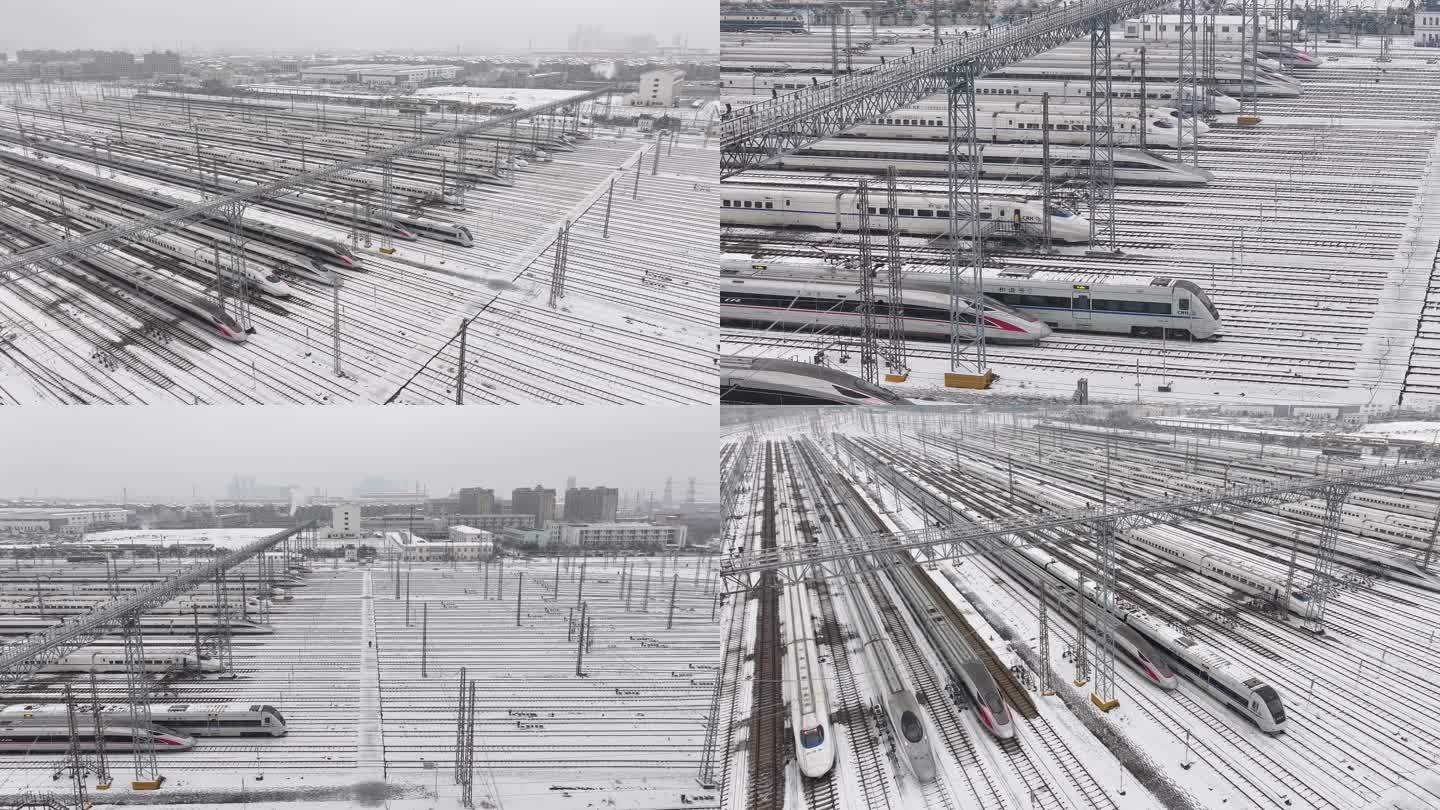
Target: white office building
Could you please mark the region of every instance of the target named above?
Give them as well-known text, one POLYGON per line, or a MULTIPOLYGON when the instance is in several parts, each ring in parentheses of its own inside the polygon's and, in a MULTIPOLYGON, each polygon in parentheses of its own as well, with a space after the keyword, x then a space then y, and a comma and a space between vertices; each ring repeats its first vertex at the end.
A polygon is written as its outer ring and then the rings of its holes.
POLYGON ((1417 4, 1414 13, 1414 45, 1418 47, 1440 47, 1440 2, 1434 0, 1417 4))
POLYGON ((680 69, 667 68, 643 73, 640 78, 639 91, 636 98, 636 104, 642 106, 675 107, 682 92, 685 73, 680 69))
POLYGON ((332 521, 327 533, 327 537, 337 539, 358 537, 361 531, 361 511, 359 505, 340 505, 332 508, 332 521))
POLYGON ((585 524, 557 524, 552 526, 542 545, 581 546, 588 548, 603 547, 629 548, 634 547, 685 547, 686 526, 660 526, 643 523, 589 523, 585 524))
POLYGON ((71 534, 79 534, 97 526, 125 526, 132 512, 124 509, 88 509, 84 508, 56 509, 0 508, 0 533, 57 532, 71 534))

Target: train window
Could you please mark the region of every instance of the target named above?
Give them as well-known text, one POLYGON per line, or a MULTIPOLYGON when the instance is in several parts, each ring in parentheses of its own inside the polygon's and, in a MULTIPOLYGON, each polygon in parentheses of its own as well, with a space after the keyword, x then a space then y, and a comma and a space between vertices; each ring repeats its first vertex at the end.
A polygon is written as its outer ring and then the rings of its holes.
POLYGON ((951 216, 951 212, 948 210, 938 210, 935 215, 939 218, 947 218, 947 219, 951 216))
POLYGON ((882 207, 877 209, 878 213, 882 215, 889 215, 890 211, 889 207, 882 207))
POLYGON ((932 217, 934 212, 928 209, 917 209, 918 216, 923 217, 932 217))
POLYGON ((874 215, 877 213, 877 209, 874 207, 869 207, 868 209, 867 207, 867 211, 870 215, 874 215))
POLYGON ((750 201, 744 201, 743 206, 745 208, 751 208, 752 206, 752 202, 750 201))
POLYGON ((732 203, 728 200, 722 200, 722 207, 730 207, 732 203))
POLYGON ((899 208, 897 213, 901 216, 915 216, 915 210, 910 208, 899 208))
POLYGON ((1072 309, 1084 311, 1091 309, 1091 302, 1088 295, 1076 295, 1071 302, 1072 309))
POLYGON ((902 713, 901 721, 900 721, 902 733, 909 742, 916 743, 920 742, 923 737, 923 728, 915 715, 911 712, 907 710, 902 713))
POLYGON ((773 203, 768 201, 763 205, 767 209, 773 209, 773 203))
POLYGON ((1179 298, 1177 302, 1179 311, 1188 315, 1190 302, 1188 298, 1179 298))

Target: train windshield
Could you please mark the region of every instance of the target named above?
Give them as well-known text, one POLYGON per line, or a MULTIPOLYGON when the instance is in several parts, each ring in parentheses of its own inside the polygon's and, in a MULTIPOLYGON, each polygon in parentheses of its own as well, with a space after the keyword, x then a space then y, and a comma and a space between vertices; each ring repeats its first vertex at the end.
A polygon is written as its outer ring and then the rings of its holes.
POLYGON ((980 695, 981 699, 985 706, 997 720, 1004 717, 1005 713, 1005 707, 998 690, 991 688, 981 689, 980 695))
POLYGON ((1279 696, 1275 689, 1267 685, 1262 685, 1255 688, 1254 692, 1263 700, 1274 722, 1278 724, 1285 722, 1285 712, 1279 696))
POLYGON ((1214 320, 1219 321, 1221 316, 1209 297, 1198 285, 1191 281, 1183 279, 1179 279, 1174 282, 1174 286, 1178 289, 1190 291, 1195 298, 1199 300, 1214 320))
POLYGON ((807 749, 813 749, 823 744, 825 739, 823 726, 814 726, 802 730, 800 736, 800 740, 803 747, 807 749))
POLYGON ((900 723, 902 733, 907 740, 912 743, 917 743, 921 741, 923 737, 923 729, 917 717, 911 712, 907 710, 902 713, 900 723))
POLYGON ((1075 214, 1068 210, 1057 206, 1051 205, 1048 209, 1049 214, 1052 219, 1067 219, 1075 216, 1075 214))
POLYGON ((272 706, 266 705, 262 707, 262 711, 267 712, 274 716, 279 723, 283 725, 285 722, 283 716, 272 706))

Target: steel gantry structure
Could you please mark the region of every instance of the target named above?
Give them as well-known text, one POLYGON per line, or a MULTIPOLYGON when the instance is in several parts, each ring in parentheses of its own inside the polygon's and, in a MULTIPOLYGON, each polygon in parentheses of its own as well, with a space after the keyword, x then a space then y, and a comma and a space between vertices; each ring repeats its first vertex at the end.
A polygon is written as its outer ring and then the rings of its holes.
POLYGON ((509 125, 534 116, 549 115, 562 108, 578 105, 614 91, 613 85, 600 89, 489 119, 307 171, 230 194, 212 196, 199 202, 164 211, 123 224, 0 259, 0 283, 7 283, 52 268, 58 269, 62 258, 77 260, 103 252, 116 243, 141 239, 184 223, 226 216, 246 206, 281 197, 321 181, 351 173, 370 166, 388 167, 395 159, 426 150, 455 140, 509 125))
POLYGON ((1166 0, 1084 0, 1034 15, 1025 22, 997 28, 982 35, 954 39, 938 47, 814 87, 807 88, 734 111, 721 121, 721 177, 725 178, 840 133, 854 125, 910 104, 928 94, 948 91, 958 71, 970 67, 976 77, 1074 40, 1089 37, 1095 20, 1115 21, 1143 14, 1171 4, 1166 0))
MULTIPOLYGON (((835 434, 835 453, 844 452, 887 480, 895 490, 952 517, 949 523, 901 532, 883 532, 766 549, 747 549, 722 558, 719 574, 735 592, 745 592, 758 575, 772 571, 783 585, 845 576, 855 562, 871 569, 895 565, 917 553, 929 561, 956 559, 1046 545, 1056 529, 1089 534, 1094 538, 1098 561, 1096 602, 1100 605, 1115 604, 1117 575, 1116 538, 1121 531, 1266 508, 1317 498, 1325 499, 1325 513, 1312 575, 1304 587, 1314 608, 1307 622, 1311 630, 1322 632, 1328 597, 1342 585, 1333 572, 1343 503, 1351 492, 1408 484, 1440 477, 1440 462, 1431 461, 1386 467, 1367 467, 1334 474, 1133 500, 1108 505, 987 519, 965 520, 947 498, 899 472, 847 436, 835 434)), ((1093 701, 1103 708, 1114 706, 1114 620, 1107 610, 1100 610, 1093 701)))

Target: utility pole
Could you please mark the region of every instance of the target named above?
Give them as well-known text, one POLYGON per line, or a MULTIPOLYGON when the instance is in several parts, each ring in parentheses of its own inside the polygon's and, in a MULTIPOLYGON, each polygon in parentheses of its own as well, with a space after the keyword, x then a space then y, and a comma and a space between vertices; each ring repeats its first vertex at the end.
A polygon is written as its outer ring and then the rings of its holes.
POLYGON ((427 670, 428 626, 428 602, 422 604, 422 638, 421 661, 421 677, 424 678, 428 677, 427 670))
POLYGON ((523 573, 517 573, 517 592, 516 615, 516 627, 521 627, 521 616, 523 589, 523 573))
POLYGON ((575 674, 578 676, 583 676, 582 668, 586 633, 586 613, 588 605, 585 603, 581 603, 581 613, 579 623, 579 632, 577 636, 577 650, 575 674))
POLYGON ((338 379, 345 376, 342 366, 341 333, 340 289, 342 283, 339 274, 333 274, 332 300, 333 373, 338 379))
POLYGON ((672 590, 667 620, 667 630, 672 629, 676 600, 676 596, 678 585, 679 575, 674 573, 672 581, 672 590))
POLYGON ((468 327, 472 319, 464 319, 460 325, 459 346, 459 359, 457 367, 457 374, 455 404, 462 405, 464 392, 468 327))

